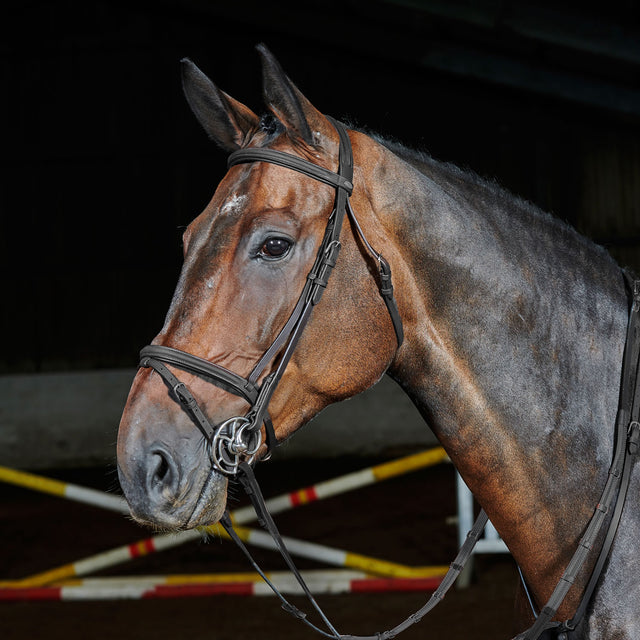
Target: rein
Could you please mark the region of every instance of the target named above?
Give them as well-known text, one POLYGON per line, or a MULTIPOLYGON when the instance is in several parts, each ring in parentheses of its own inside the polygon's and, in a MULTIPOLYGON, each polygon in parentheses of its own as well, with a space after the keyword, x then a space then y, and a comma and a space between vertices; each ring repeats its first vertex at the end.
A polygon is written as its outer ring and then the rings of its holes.
MULTIPOLYGON (((423 607, 392 629, 370 636, 343 635, 338 633, 317 603, 295 565, 266 506, 252 466, 263 443, 262 428, 264 424, 268 453, 278 444, 268 410, 268 404, 287 366, 314 307, 320 300, 336 263, 341 245, 339 238, 345 214, 379 268, 379 289, 393 324, 398 346, 403 342, 402 323, 394 297, 389 264, 368 242, 348 201, 353 189, 353 159, 350 141, 345 126, 330 118, 339 135, 339 169, 335 173, 291 154, 269 149, 251 148, 238 150, 230 155, 227 166, 256 162, 268 162, 299 172, 336 189, 335 203, 313 265, 294 309, 281 331, 246 378, 218 365, 183 351, 165 346, 151 345, 142 349, 139 367, 150 367, 160 375, 178 401, 204 435, 213 467, 224 475, 235 477, 241 482, 255 509, 260 523, 271 535, 283 558, 326 627, 326 631, 311 623, 303 612, 287 601, 262 571, 234 530, 228 512, 221 519, 221 524, 280 600, 284 609, 324 636, 341 640, 389 640, 419 621, 442 600, 464 567, 488 520, 486 513, 481 511, 460 550, 441 583, 423 607), (187 387, 166 365, 194 374, 247 401, 251 409, 243 416, 235 416, 214 427, 210 422, 187 387), (265 369, 280 353, 280 360, 274 371, 258 382, 265 369)), ((574 555, 544 608, 539 613, 531 606, 536 619, 532 627, 518 636, 518 640, 567 639, 583 619, 609 553, 621 518, 633 464, 640 450, 640 280, 631 284, 633 298, 628 325, 623 362, 621 392, 615 432, 615 450, 608 478, 601 498, 574 555), (578 574, 610 514, 608 527, 595 566, 574 617, 565 623, 552 620, 578 574)))

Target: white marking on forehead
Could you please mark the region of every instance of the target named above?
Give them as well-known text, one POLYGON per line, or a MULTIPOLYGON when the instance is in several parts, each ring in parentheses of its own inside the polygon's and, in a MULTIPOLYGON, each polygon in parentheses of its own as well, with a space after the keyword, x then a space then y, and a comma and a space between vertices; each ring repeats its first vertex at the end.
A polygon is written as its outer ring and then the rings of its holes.
POLYGON ((239 195, 234 193, 221 207, 220 210, 221 214, 228 215, 232 215, 241 213, 248 199, 246 195, 239 195))

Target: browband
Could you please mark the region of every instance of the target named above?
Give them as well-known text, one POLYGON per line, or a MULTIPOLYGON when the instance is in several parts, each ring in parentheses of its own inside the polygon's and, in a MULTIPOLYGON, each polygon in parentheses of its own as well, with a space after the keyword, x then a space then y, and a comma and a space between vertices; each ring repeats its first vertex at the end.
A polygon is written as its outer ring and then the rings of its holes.
POLYGON ((353 184, 351 180, 341 175, 314 164, 302 158, 280 151, 261 148, 248 148, 235 151, 228 157, 227 168, 240 164, 255 162, 267 162, 291 169, 335 188, 343 188, 350 196, 353 190, 353 184))

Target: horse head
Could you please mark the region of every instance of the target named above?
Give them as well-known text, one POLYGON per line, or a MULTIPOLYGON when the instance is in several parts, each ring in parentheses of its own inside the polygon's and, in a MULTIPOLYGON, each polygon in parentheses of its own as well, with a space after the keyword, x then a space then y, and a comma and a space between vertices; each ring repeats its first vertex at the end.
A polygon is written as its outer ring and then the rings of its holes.
MULTIPOLYGON (((275 342, 297 307, 334 208, 336 189, 310 176, 270 162, 247 162, 231 166, 205 209, 184 232, 184 265, 163 327, 151 344, 185 352, 248 381, 258 390, 274 375, 286 345, 275 342)), ((167 363, 160 376, 158 367, 141 367, 134 380, 120 424, 118 439, 118 468, 121 485, 136 520, 165 529, 186 528, 218 521, 226 507, 227 477, 211 462, 208 438, 189 412, 184 411, 167 382, 175 374, 188 389, 202 413, 201 424, 219 425, 250 410, 249 400, 222 383, 215 386, 197 372, 181 370, 167 363)), ((353 225, 347 219, 339 239, 343 249, 321 303, 315 307, 269 401, 268 410, 277 441, 283 441, 327 405, 353 395, 374 384, 389 366, 397 347, 395 334, 380 298, 372 261, 353 225)), ((225 151, 259 149, 285 153, 335 173, 339 163, 340 135, 331 121, 315 108, 288 78, 268 50, 260 46, 263 69, 263 91, 268 114, 261 117, 217 88, 191 61, 183 60, 183 86, 189 105, 209 136, 225 151)), ((374 223, 374 211, 357 169, 352 199, 365 228, 374 223)), ((355 156, 365 135, 349 132, 355 156)), ((263 421, 257 458, 265 454, 263 421)), ((373 229, 374 241, 383 237, 373 229)))

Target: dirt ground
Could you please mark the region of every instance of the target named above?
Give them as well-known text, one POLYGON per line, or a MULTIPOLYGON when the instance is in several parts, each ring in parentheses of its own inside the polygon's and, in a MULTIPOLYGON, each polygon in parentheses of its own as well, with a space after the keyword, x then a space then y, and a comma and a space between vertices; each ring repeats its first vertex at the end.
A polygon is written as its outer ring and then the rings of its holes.
MULTIPOLYGON (((170 599, 69 602, 0 602, 0 637, 4 640, 112 639, 159 640, 233 640, 278 638, 309 640, 319 636, 281 610, 275 597, 214 596, 170 599)), ((308 505, 275 517, 282 534, 408 565, 448 564, 456 554, 456 529, 448 520, 455 514, 455 488, 453 467, 444 464, 308 505)), ((150 533, 121 515, 0 483, 0 580, 20 578, 147 537, 150 533)), ((404 639, 429 638, 503 640, 510 638, 513 595, 518 578, 510 557, 500 555, 475 558, 472 584, 464 590, 453 588, 444 601, 417 625, 400 636, 404 639)), ((369 634, 391 628, 427 601, 428 593, 397 593, 322 595, 317 598, 340 633, 369 634)), ((101 575, 128 575, 238 571, 249 571, 245 560, 230 542, 216 540, 191 544, 137 559, 105 571, 101 575)), ((293 490, 381 461, 352 459, 262 463, 256 471, 266 497, 293 490)), ((51 476, 79 484, 117 492, 118 488, 113 470, 95 469, 46 472, 51 476)), ((267 570, 283 569, 280 558, 270 551, 256 551, 256 559, 267 570)), ((327 568, 308 560, 298 561, 301 569, 327 568)), ((302 598, 291 598, 296 605, 307 612, 311 611, 302 598)), ((240 490, 235 492, 234 505, 244 504, 240 490)))

